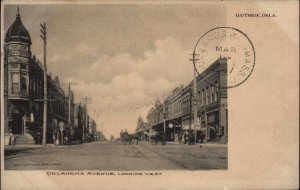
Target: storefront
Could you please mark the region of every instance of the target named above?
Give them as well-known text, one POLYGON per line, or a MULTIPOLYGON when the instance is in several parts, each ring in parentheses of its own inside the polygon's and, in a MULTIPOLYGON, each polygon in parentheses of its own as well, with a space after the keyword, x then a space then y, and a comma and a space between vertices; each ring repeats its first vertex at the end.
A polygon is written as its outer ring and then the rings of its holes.
POLYGON ((181 118, 177 118, 170 120, 166 122, 166 141, 178 141, 178 137, 181 131, 182 124, 181 123, 181 118))
POLYGON ((191 129, 192 129, 191 126, 191 118, 189 114, 188 116, 182 117, 182 122, 181 120, 182 125, 181 130, 183 131, 187 131, 191 129))
POLYGON ((214 111, 207 113, 207 118, 208 134, 207 132, 208 136, 208 140, 210 141, 214 141, 217 140, 221 133, 221 129, 219 125, 219 111, 214 111))

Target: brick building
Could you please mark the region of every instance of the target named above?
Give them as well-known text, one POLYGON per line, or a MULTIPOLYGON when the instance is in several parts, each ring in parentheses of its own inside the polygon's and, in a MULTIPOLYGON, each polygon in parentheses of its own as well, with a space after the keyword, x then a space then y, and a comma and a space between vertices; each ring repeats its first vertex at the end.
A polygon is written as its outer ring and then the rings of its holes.
MULTIPOLYGON (((205 142, 210 141, 221 141, 227 144, 228 123, 227 98, 227 59, 221 58, 213 63, 196 78, 197 99, 197 122, 196 120, 197 137, 196 141, 199 141, 201 133, 205 135, 205 142)), ((157 101, 154 107, 150 109, 147 118, 149 124, 152 129, 159 131, 165 130, 166 134, 165 135, 167 141, 175 141, 179 140, 181 135, 186 131, 194 129, 192 98, 193 92, 193 80, 188 85, 175 88, 169 96, 163 100, 163 103, 157 101)))
MULTIPOLYGON (((43 118, 43 105, 44 87, 43 83, 44 79, 43 74, 44 70, 42 65, 31 52, 30 48, 32 43, 29 33, 21 21, 21 17, 18 10, 14 23, 8 28, 5 36, 4 45, 4 111, 6 143, 7 145, 12 138, 21 143, 40 143, 41 139, 43 118)), ((48 116, 47 127, 47 143, 53 143, 56 137, 61 135, 58 126, 60 122, 64 123, 65 112, 64 114, 65 95, 59 84, 59 80, 58 76, 53 79, 51 75, 48 75, 47 80, 48 90, 48 108, 47 112, 48 116)))

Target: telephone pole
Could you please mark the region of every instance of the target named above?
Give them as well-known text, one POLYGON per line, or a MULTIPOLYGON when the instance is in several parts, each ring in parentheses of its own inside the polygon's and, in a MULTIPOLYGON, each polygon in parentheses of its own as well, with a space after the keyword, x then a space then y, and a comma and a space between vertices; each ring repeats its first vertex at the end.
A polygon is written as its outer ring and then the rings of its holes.
POLYGON ((194 98, 192 100, 193 104, 194 117, 193 115, 194 120, 193 122, 194 126, 193 128, 195 135, 195 140, 196 142, 197 134, 197 129, 196 125, 197 121, 197 94, 196 77, 197 73, 195 65, 196 61, 200 60, 199 59, 195 57, 199 55, 200 54, 196 54, 195 51, 190 55, 192 55, 192 59, 189 60, 193 62, 194 72, 193 89, 194 92, 192 97, 194 98))
POLYGON ((85 128, 87 128, 88 124, 88 116, 87 103, 88 105, 89 101, 92 101, 92 98, 86 97, 80 99, 83 99, 85 102, 86 109, 85 114, 85 126, 83 128, 83 141, 85 144, 85 128))
POLYGON ((46 24, 44 21, 44 24, 41 24, 40 22, 41 30, 40 28, 41 33, 40 36, 42 39, 44 43, 44 98, 43 121, 43 132, 42 145, 45 146, 46 146, 46 140, 47 132, 46 134, 47 126, 47 74, 46 57, 46 43, 47 45, 46 36, 46 24))
POLYGON ((69 81, 68 92, 68 124, 71 125, 71 84, 69 81))

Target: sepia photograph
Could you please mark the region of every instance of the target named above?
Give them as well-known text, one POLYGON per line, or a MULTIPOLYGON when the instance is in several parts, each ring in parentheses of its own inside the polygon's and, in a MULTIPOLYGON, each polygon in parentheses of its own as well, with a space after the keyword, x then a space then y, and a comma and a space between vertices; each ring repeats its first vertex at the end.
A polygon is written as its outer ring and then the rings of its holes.
POLYGON ((12 1, 4 0, 1 6, 1 179, 4 189, 150 189, 142 183, 154 183, 153 189, 290 189, 298 186, 299 158, 297 152, 299 135, 299 100, 299 63, 299 22, 299 2, 291 1, 284 5, 281 1, 266 2, 220 1, 123 1, 12 1), (93 181, 84 186, 83 180, 93 181), (13 184, 14 177, 20 180, 13 184), (259 173, 263 176, 255 178, 259 173), (33 178, 39 179, 37 184, 33 178))
MULTIPOLYGON (((209 44, 212 48, 205 47, 209 52, 217 46, 218 50, 202 59, 198 59, 203 43, 193 51, 195 43, 191 37, 207 31, 212 27, 226 25, 225 14, 227 9, 223 6, 157 5, 5 5, 4 10, 4 28, 6 32, 4 42, 4 60, 5 92, 4 96, 5 170, 41 170, 46 169, 75 170, 194 170, 227 169, 228 110, 227 105, 227 58, 230 54, 225 43, 226 37, 236 33, 225 28, 214 31, 202 43, 215 34, 213 43, 209 44), (210 19, 204 18, 204 13, 214 15, 210 19), (169 17, 162 18, 167 12, 171 13, 169 17)), ((249 53, 250 58, 254 52, 249 53)))

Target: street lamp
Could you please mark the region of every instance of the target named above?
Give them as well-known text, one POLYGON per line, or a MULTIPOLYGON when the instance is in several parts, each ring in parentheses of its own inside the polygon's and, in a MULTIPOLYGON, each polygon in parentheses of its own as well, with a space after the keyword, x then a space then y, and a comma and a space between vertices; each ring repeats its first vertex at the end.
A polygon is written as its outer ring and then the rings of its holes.
POLYGON ((173 134, 173 139, 175 142, 175 128, 173 124, 174 123, 169 123, 169 125, 168 125, 170 129, 173 129, 174 127, 173 134))

